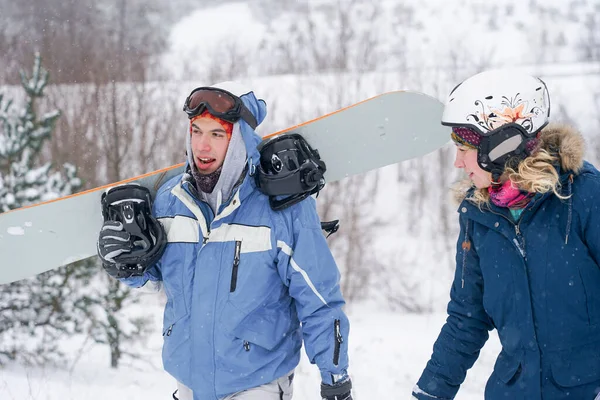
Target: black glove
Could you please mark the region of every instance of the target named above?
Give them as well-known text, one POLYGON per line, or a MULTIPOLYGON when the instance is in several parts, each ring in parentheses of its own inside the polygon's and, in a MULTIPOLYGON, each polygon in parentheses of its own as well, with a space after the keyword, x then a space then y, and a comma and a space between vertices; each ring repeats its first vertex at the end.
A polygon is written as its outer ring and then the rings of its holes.
POLYGON ((97 246, 98 254, 102 261, 103 266, 106 272, 111 276, 115 278, 127 277, 122 275, 120 266, 115 260, 116 257, 124 253, 130 253, 134 245, 133 244, 130 239, 130 234, 124 230, 124 227, 122 223, 117 221, 106 221, 103 225, 99 235, 97 246))
POLYGON ((352 400, 351 390, 352 386, 351 380, 349 378, 334 385, 328 385, 321 383, 321 396, 322 400, 352 400))

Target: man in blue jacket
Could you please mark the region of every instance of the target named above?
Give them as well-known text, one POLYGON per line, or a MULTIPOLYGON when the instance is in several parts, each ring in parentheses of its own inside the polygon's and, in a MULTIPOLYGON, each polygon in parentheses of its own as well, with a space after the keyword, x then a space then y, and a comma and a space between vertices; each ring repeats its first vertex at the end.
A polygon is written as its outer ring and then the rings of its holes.
MULTIPOLYGON (((178 395, 181 400, 254 399, 291 399, 293 372, 299 362, 303 341, 310 361, 318 365, 322 377, 321 398, 329 400, 351 400, 347 350, 349 322, 341 307, 345 304, 340 290, 338 269, 322 233, 314 199, 310 197, 281 211, 273 211, 269 205, 269 198, 257 189, 254 176, 260 157, 257 147, 261 140, 254 130, 266 116, 266 105, 251 92, 231 82, 212 87, 196 88, 187 99, 184 108, 190 120, 189 130, 186 134, 187 160, 186 172, 165 183, 158 191, 152 212, 164 228, 167 244, 160 260, 141 275, 122 279, 127 285, 140 288, 149 282, 162 282, 167 296, 164 317, 163 367, 178 381, 178 395)), ((103 227, 99 241, 99 254, 109 269, 117 256, 130 251, 128 237, 121 223, 107 221, 103 227)))

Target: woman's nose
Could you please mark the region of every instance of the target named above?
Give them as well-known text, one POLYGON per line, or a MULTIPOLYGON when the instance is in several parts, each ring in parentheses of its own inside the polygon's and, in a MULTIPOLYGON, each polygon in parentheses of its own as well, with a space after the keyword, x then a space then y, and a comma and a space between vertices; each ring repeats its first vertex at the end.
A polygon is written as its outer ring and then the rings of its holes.
POLYGON ((455 159, 454 163, 454 167, 457 168, 464 168, 464 159, 461 152, 457 150, 455 159))

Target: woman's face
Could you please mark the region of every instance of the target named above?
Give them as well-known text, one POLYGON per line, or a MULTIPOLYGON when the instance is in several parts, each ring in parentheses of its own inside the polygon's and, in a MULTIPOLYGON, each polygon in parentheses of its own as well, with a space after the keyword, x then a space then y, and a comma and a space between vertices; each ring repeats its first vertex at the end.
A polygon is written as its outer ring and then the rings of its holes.
POLYGON ((460 169, 464 169, 468 176, 475 186, 480 189, 489 187, 491 184, 491 173, 480 168, 477 162, 478 150, 467 147, 468 146, 457 145, 457 151, 454 166, 460 169))

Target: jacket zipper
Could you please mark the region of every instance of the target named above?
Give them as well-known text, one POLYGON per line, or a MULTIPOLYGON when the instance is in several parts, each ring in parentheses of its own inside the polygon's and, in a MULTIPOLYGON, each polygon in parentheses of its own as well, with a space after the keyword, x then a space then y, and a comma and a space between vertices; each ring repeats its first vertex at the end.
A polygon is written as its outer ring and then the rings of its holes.
POLYGON ((334 329, 335 339, 334 348, 333 363, 336 367, 337 366, 339 362, 340 350, 341 345, 343 342, 343 338, 340 331, 340 321, 341 320, 337 319, 334 322, 334 329))
POLYGON ((241 245, 241 241, 236 241, 235 244, 235 249, 233 265, 231 278, 230 289, 230 293, 234 292, 236 290, 237 282, 238 271, 240 260, 241 245))
POLYGON ((523 216, 521 216, 515 225, 515 230, 517 238, 516 238, 518 247, 521 252, 522 257, 523 257, 526 261, 527 257, 525 250, 525 240, 520 231, 520 225, 522 217, 523 216))
POLYGON ((505 219, 515 227, 516 238, 512 241, 519 251, 523 259, 527 260, 525 249, 525 242, 524 238, 521 234, 520 228, 520 224, 522 219, 522 214, 516 223, 504 215, 496 212, 488 208, 490 212, 501 217, 505 219))
POLYGON ((165 333, 163 333, 163 336, 169 336, 171 335, 174 324, 172 324, 172 326, 171 324, 165 333))

